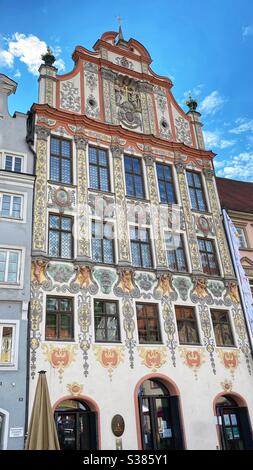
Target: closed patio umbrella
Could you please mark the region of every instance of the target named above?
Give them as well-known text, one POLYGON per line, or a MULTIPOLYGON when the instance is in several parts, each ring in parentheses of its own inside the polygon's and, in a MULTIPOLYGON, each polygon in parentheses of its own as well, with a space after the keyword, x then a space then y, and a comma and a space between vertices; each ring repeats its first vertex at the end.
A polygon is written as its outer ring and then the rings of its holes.
POLYGON ((26 450, 58 450, 60 449, 53 413, 51 406, 46 376, 44 371, 40 371, 34 399, 33 407, 29 425, 28 435, 26 445, 26 450))

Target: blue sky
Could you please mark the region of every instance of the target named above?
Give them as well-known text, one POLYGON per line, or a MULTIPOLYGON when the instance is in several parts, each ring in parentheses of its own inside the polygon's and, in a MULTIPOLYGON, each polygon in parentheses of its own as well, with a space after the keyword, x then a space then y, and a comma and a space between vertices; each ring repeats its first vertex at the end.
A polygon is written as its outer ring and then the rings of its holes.
POLYGON ((19 85, 15 96, 10 98, 10 112, 17 110, 26 112, 37 99, 37 71, 41 53, 47 45, 53 48, 58 60, 57 64, 60 73, 69 72, 73 67, 71 55, 76 45, 82 45, 91 50, 93 45, 103 32, 118 29, 117 16, 121 16, 123 20, 122 26, 125 38, 134 37, 148 49, 153 59, 152 68, 156 73, 169 76, 174 83, 173 92, 175 97, 184 109, 189 90, 198 101, 204 127, 207 148, 217 153, 216 162, 216 174, 230 178, 253 181, 253 4, 253 0, 179 0, 175 1, 127 0, 119 2, 112 0, 97 0, 93 2, 85 0, 72 2, 64 0, 35 2, 30 0, 0 0, 1 21, 0 42, 0 71, 16 80, 19 85))

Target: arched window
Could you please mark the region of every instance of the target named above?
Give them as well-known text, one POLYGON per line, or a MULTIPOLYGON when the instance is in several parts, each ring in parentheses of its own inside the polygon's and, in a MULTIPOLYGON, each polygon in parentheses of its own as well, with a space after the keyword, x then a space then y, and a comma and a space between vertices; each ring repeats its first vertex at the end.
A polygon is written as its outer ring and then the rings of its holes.
POLYGON ((183 444, 180 422, 178 396, 171 396, 166 386, 161 381, 154 379, 149 379, 142 383, 139 389, 139 407, 141 423, 142 440, 143 450, 158 450, 183 449, 183 444))
POLYGON ((225 395, 219 397, 216 403, 216 411, 219 428, 221 446, 222 450, 241 450, 252 449, 252 433, 250 425, 247 407, 240 407, 232 396, 225 395))
POLYGON ((61 450, 97 450, 97 413, 91 411, 87 403, 79 400, 69 399, 61 402, 57 407, 55 411, 55 421, 61 450))

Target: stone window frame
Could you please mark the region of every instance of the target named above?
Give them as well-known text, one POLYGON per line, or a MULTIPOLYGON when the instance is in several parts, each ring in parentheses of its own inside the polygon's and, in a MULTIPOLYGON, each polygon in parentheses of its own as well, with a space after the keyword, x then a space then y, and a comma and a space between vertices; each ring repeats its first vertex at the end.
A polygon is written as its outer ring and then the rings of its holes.
POLYGON ((5 319, 1 319, 0 322, 0 347, 1 349, 2 328, 2 327, 6 326, 8 327, 12 326, 13 327, 14 335, 13 333, 14 338, 12 344, 12 362, 7 364, 1 363, 0 364, 0 370, 3 371, 7 371, 18 370, 18 360, 19 338, 19 334, 20 322, 19 320, 5 319))
POLYGON ((1 244, 0 246, 0 250, 3 251, 8 251, 6 252, 14 251, 18 252, 19 256, 18 267, 18 273, 17 282, 15 283, 6 281, 0 283, 1 288, 19 289, 23 289, 24 277, 24 268, 25 252, 25 248, 20 246, 6 245, 1 244))

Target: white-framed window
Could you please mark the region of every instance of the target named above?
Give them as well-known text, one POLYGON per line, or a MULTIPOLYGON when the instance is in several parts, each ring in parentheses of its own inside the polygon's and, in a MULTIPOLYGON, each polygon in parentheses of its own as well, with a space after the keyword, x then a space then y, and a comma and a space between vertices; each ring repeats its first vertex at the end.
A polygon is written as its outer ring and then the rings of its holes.
POLYGON ((237 227, 236 225, 236 228, 239 240, 240 246, 240 248, 247 248, 248 246, 245 231, 246 230, 242 227, 237 227))
POLYGON ((20 268, 21 252, 17 250, 8 250, 0 248, 0 283, 15 284, 19 283, 20 272, 20 268))
POLYGON ((14 194, 6 193, 0 193, 0 217, 13 218, 18 219, 22 219, 23 213, 23 196, 14 194))
POLYGON ((9 171, 21 173, 23 170, 23 158, 22 156, 10 155, 6 154, 4 158, 4 169, 7 171, 9 171))
POLYGON ((5 366, 10 366, 15 365, 15 344, 16 340, 15 336, 16 332, 16 324, 6 323, 0 323, 0 367, 5 366))

